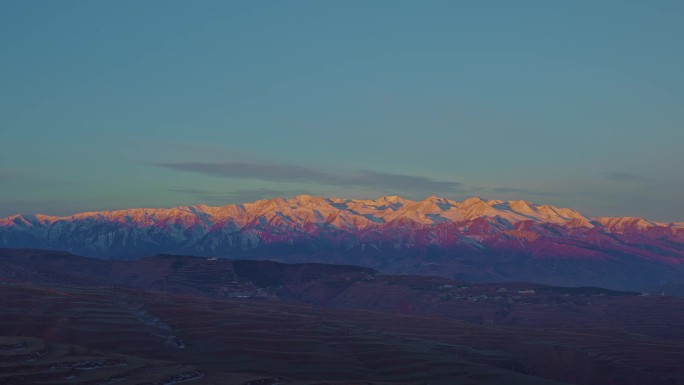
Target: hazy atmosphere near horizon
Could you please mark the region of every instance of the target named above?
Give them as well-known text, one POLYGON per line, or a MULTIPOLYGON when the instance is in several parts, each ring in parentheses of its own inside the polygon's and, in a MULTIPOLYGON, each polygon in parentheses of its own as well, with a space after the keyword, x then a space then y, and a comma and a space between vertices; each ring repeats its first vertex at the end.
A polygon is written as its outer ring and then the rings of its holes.
POLYGON ((661 221, 684 221, 684 49, 684 1, 234 1, 4 1, 0 2, 0 89, 2 149, 0 157, 0 217, 21 213, 69 214, 81 211, 200 204, 219 205, 301 194, 363 198, 398 195, 417 200, 432 195, 460 200, 474 195, 500 199, 521 199, 573 208, 591 216, 638 216, 661 221))
POLYGON ((197 385, 684 385, 684 0, 443 0, 0 0, 0 385, 170 385, 179 383, 197 385))

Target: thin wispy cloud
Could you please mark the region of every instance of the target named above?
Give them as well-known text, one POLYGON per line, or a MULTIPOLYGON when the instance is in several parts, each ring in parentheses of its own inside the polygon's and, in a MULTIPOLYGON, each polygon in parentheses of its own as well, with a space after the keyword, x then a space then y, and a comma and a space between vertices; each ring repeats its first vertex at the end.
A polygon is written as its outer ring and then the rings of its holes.
POLYGON ((419 192, 438 193, 451 192, 461 189, 462 185, 458 182, 432 179, 427 177, 367 170, 351 171, 335 171, 321 170, 302 166, 278 163, 223 162, 219 163, 205 162, 158 162, 151 165, 173 170, 197 173, 216 177, 252 179, 273 182, 291 182, 310 183, 340 187, 359 187, 376 190, 387 190, 405 193, 414 193, 419 192))
POLYGON ((178 156, 191 157, 197 157, 201 156, 204 159, 212 159, 221 160, 225 159, 226 153, 242 155, 239 149, 225 147, 219 144, 196 141, 177 140, 165 138, 157 138, 133 137, 128 139, 129 147, 145 151, 146 154, 151 151, 164 156, 178 157, 178 156))
POLYGON ((493 192, 503 194, 521 194, 539 196, 554 196, 559 194, 555 192, 545 191, 537 191, 529 189, 510 187, 500 187, 492 189, 493 192))
POLYGON ((605 177, 604 178, 608 180, 619 181, 649 181, 650 179, 646 177, 631 173, 625 172, 606 171, 600 174, 605 177))
POLYGON ((231 191, 229 194, 232 202, 239 203, 251 202, 256 200, 265 199, 271 199, 275 197, 280 197, 287 198, 302 194, 302 191, 286 190, 278 190, 266 188, 259 188, 255 189, 243 189, 231 191))
POLYGON ((5 168, 0 168, 0 181, 3 181, 13 179, 23 175, 23 173, 18 170, 5 168))
POLYGON ((230 198, 229 194, 216 192, 211 190, 192 188, 168 188, 167 191, 193 197, 199 201, 206 204, 213 205, 228 202, 230 198))
POLYGON ((64 200, 53 200, 47 199, 43 200, 21 199, 2 199, 0 202, 0 218, 2 218, 17 214, 28 215, 38 213, 52 215, 70 215, 77 212, 84 211, 79 205, 83 202, 64 200))
POLYGON ((188 188, 172 188, 167 191, 190 196, 205 204, 218 206, 233 203, 243 203, 250 202, 261 199, 270 199, 276 197, 292 197, 303 193, 302 191, 278 190, 266 188, 246 189, 242 189, 227 191, 216 191, 204 189, 188 188))

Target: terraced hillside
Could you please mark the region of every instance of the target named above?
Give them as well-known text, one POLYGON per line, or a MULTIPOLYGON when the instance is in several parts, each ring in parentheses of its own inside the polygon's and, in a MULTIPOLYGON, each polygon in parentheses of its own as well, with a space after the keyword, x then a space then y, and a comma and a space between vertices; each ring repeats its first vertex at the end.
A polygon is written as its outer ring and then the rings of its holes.
MULTIPOLYGON (((584 297, 589 304, 570 306, 526 300, 517 305, 518 323, 491 323, 482 317, 470 320, 400 313, 395 310, 380 311, 325 308, 260 299, 219 299, 126 289, 43 286, 6 283, 0 287, 0 329, 5 335, 38 337, 48 344, 80 344, 85 349, 105 352, 109 355, 129 355, 145 360, 175 362, 207 374, 191 383, 202 384, 408 384, 553 384, 563 383, 614 385, 684 384, 684 340, 681 317, 684 301, 678 298, 654 298, 656 306, 641 304, 632 308, 633 317, 620 299, 641 297, 610 296, 597 294, 584 297), (558 313, 587 312, 584 319, 581 314, 567 322, 555 322, 558 313), (593 318, 593 309, 616 315, 593 318), (652 318, 653 324, 641 324, 645 314, 652 318)), ((471 311, 490 312, 496 303, 478 299, 471 311)))
MULTIPOLYGON (((63 287, 28 287, 20 285, 3 285, 0 290, 3 306, 0 315, 0 330, 7 335, 28 335, 43 339, 48 344, 80 343, 87 349, 96 349, 112 354, 134 355, 145 359, 178 362, 207 373, 195 383, 212 384, 257 384, 260 380, 302 384, 319 384, 334 381, 406 384, 434 383, 439 384, 556 384, 556 382, 530 376, 516 371, 511 357, 501 352, 480 352, 464 347, 455 352, 446 352, 437 341, 424 341, 384 332, 382 326, 394 320, 394 316, 379 313, 371 318, 373 326, 362 326, 348 320, 340 321, 346 312, 247 300, 207 300, 194 297, 121 290, 63 287)), ((351 320, 373 313, 350 312, 351 320)))
POLYGON ((158 255, 134 261, 110 261, 73 255, 65 252, 23 249, 0 249, 0 280, 15 282, 29 282, 74 285, 124 287, 223 298, 240 297, 284 299, 317 303, 321 303, 337 295, 354 282, 378 274, 374 270, 358 266, 317 264, 287 264, 270 261, 242 261, 188 256, 158 255))
POLYGON ((101 353, 78 346, 50 343, 36 337, 2 336, 0 340, 0 383, 4 385, 21 385, 25 384, 42 385, 75 384, 84 385, 107 384, 168 385, 196 380, 203 377, 204 373, 192 367, 171 362, 147 359, 126 355, 101 353))

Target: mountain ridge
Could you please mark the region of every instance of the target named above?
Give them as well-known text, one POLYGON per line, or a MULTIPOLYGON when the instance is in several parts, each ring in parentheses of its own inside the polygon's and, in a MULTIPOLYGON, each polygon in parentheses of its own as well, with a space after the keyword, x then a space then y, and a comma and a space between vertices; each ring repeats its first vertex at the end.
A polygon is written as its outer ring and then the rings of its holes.
POLYGON ((268 259, 286 262, 313 262, 355 264, 374 268, 386 273, 414 273, 484 281, 519 280, 568 285, 594 285, 606 282, 607 287, 632 290, 673 281, 684 281, 684 224, 680 222, 664 223, 632 217, 604 217, 590 218, 575 210, 517 200, 512 201, 494 200, 473 197, 460 202, 433 196, 417 202, 394 195, 371 200, 332 198, 301 195, 290 199, 279 198, 216 207, 201 205, 156 209, 134 209, 80 213, 64 217, 41 215, 17 215, 0 219, 0 247, 58 249, 82 255, 117 259, 135 258, 162 253, 254 259, 268 259))
MULTIPOLYGON (((524 200, 513 200, 507 201, 492 199, 485 199, 477 196, 466 199, 460 202, 446 198, 431 196, 423 200, 411 200, 398 196, 384 196, 377 199, 346 199, 333 197, 327 198, 303 195, 288 199, 279 197, 238 204, 229 204, 222 206, 211 206, 203 204, 165 208, 132 208, 116 210, 86 211, 64 216, 57 216, 42 214, 16 214, 0 219, 0 225, 7 225, 12 221, 34 219, 41 223, 52 223, 63 220, 80 220, 89 218, 106 219, 119 219, 123 216, 129 220, 143 222, 151 216, 161 215, 165 218, 179 218, 192 215, 205 218, 212 217, 217 220, 232 218, 248 215, 262 215, 274 210, 305 208, 313 210, 323 208, 332 211, 345 212, 362 216, 361 212, 376 211, 384 214, 375 218, 385 222, 404 216, 410 211, 421 213, 429 213, 440 212, 447 215, 442 219, 453 220, 473 219, 480 216, 491 217, 500 216, 514 222, 530 219, 540 222, 565 223, 572 219, 580 219, 587 228, 597 222, 606 225, 617 219, 638 221, 641 226, 665 226, 669 225, 683 227, 684 222, 660 222, 632 216, 616 217, 602 216, 590 218, 575 210, 545 204, 540 205, 524 200), (397 213, 391 216, 388 211, 397 213)), ((438 220, 430 220, 424 217, 413 217, 423 224, 435 224, 438 220)))

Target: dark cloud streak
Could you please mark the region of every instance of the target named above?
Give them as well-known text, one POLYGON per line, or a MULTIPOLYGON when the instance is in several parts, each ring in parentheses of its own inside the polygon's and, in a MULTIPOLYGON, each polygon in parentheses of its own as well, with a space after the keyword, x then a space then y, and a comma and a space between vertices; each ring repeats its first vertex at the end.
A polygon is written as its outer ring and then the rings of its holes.
POLYGON ((210 190, 191 188, 172 188, 167 191, 192 196, 203 203, 211 205, 223 205, 233 203, 239 204, 261 199, 270 199, 277 196, 286 197, 295 196, 304 192, 298 191, 285 191, 266 188, 248 189, 243 189, 220 192, 210 190))
POLYGON ((0 169, 0 181, 7 181, 13 179, 17 179, 25 175, 25 174, 18 170, 13 169, 1 168, 0 169))
POLYGON ((536 191, 528 189, 521 188, 507 187, 501 187, 490 190, 496 193, 506 194, 510 193, 519 194, 523 194, 539 196, 555 196, 560 195, 556 192, 544 191, 536 191))
POLYGON ((451 192, 461 189, 461 183, 450 181, 437 180, 421 176, 408 175, 366 170, 347 172, 338 172, 318 170, 313 168, 287 164, 271 163, 225 162, 220 163, 200 162, 185 162, 165 163, 159 162, 151 165, 173 170, 191 172, 218 177, 255 179, 272 182, 289 182, 312 183, 342 187, 362 187, 377 190, 392 190, 400 192, 425 192, 434 193, 451 192))
POLYGON ((633 173, 621 172, 608 171, 601 173, 607 180, 620 181, 650 181, 650 179, 633 173))

